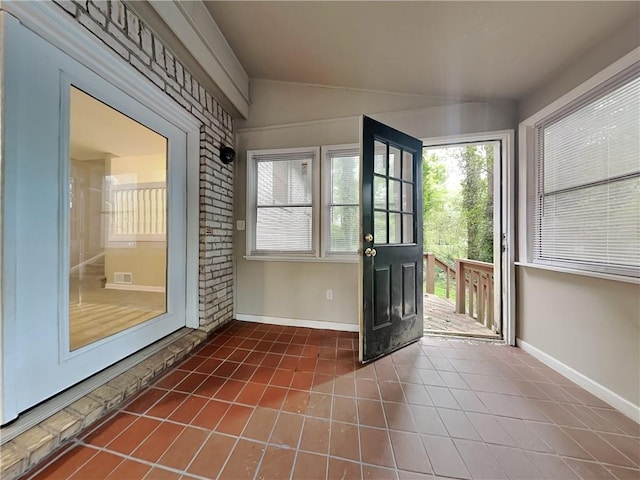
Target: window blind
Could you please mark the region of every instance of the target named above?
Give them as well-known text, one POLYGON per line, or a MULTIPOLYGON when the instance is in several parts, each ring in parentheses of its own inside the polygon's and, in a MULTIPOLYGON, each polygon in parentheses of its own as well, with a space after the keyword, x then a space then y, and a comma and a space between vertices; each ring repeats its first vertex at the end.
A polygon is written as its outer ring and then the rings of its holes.
POLYGON ((536 145, 537 175, 533 254, 534 262, 555 264, 600 272, 640 277, 640 68, 637 64, 536 126, 536 145))

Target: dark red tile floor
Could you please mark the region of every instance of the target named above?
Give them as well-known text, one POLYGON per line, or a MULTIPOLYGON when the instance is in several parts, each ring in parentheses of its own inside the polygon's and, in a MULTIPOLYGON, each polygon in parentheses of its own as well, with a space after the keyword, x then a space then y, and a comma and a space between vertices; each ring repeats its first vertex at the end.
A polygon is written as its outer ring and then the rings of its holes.
POLYGON ((237 322, 226 325, 201 348, 128 404, 63 450, 29 478, 44 479, 288 479, 384 479, 461 478, 509 479, 640 478, 640 426, 517 348, 474 341, 429 337, 364 367, 357 363, 357 334, 237 322))

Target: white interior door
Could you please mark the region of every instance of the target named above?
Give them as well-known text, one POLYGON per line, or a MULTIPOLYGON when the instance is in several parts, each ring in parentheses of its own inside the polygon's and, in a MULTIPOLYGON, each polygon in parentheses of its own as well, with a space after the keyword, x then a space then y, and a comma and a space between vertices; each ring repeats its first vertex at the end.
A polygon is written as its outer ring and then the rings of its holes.
POLYGON ((4 105, 4 152, 5 212, 12 212, 4 220, 15 227, 5 232, 4 255, 12 255, 14 278, 12 308, 3 310, 3 422, 185 325, 186 205, 186 133, 17 23, 5 24, 4 105))

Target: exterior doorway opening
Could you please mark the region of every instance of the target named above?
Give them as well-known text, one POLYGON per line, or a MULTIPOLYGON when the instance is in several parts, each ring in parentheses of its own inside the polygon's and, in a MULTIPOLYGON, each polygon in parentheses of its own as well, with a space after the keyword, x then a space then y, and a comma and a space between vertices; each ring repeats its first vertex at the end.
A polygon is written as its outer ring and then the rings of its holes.
POLYGON ((423 150, 424 298, 424 334, 453 335, 492 339, 502 339, 501 290, 501 219, 501 149, 500 140, 427 146, 423 150))

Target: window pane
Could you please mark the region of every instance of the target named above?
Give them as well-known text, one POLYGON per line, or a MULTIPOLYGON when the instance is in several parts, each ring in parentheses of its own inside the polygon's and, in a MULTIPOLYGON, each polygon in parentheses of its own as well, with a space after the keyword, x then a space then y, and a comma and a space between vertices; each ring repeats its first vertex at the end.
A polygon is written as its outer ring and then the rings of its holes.
POLYGON ((541 235, 541 258, 552 258, 569 261, 582 261, 598 264, 640 267, 640 250, 637 245, 640 234, 640 177, 618 182, 550 196, 544 199, 541 235))
POLYGON ((403 243, 415 243, 414 236, 413 220, 413 215, 409 215, 405 214, 403 217, 403 243))
POLYGON ((403 154, 403 167, 402 177, 404 180, 411 181, 413 180, 413 156, 411 153, 404 151, 403 154))
POLYGON ((402 161, 401 152, 397 147, 390 146, 389 153, 389 177, 401 178, 401 159, 402 161))
POLYGON ((358 248, 359 226, 359 207, 355 206, 341 206, 337 207, 331 207, 330 212, 330 250, 333 252, 355 252, 358 248))
POLYGON ((640 77, 589 103, 558 121, 544 128, 544 192, 551 192, 625 174, 640 171, 640 77))
POLYGON ((331 204, 359 204, 359 156, 353 156, 351 157, 335 157, 331 159, 331 204))
POLYGON ((257 165, 257 196, 258 206, 275 205, 310 204, 312 200, 312 180, 311 159, 294 160, 258 160, 257 165))
POLYGON ((640 276, 640 127, 640 80, 637 73, 630 79, 628 71, 591 91, 587 100, 554 118, 537 124, 536 137, 538 169, 537 184, 537 200, 534 211, 534 229, 533 260, 545 263, 555 263, 576 268, 623 275, 640 276))
POLYGON ((387 189, 386 178, 374 176, 374 208, 383 209, 387 209, 387 189))
POLYGON ((374 244, 387 244, 387 216, 386 212, 374 212, 374 244))
POLYGON ((401 234, 401 214, 397 213, 389 213, 389 239, 388 243, 393 244, 402 243, 401 234))
POLYGON ((154 318, 166 312, 167 232, 167 139, 72 86, 70 93, 69 186, 69 338, 70 350, 75 350, 154 318))
POLYGON ((382 175, 386 175, 386 170, 387 164, 386 159, 387 151, 386 144, 382 143, 378 141, 374 141, 374 172, 382 175))
POLYGON ((402 187, 403 191, 402 200, 402 210, 406 212, 413 212, 413 184, 403 183, 402 187))
POLYGON ((401 182, 396 180, 389 180, 389 210, 401 210, 401 182))
POLYGON ((256 251, 285 251, 308 252, 312 250, 312 207, 282 207, 262 208, 258 207, 257 211, 256 234, 256 251))

